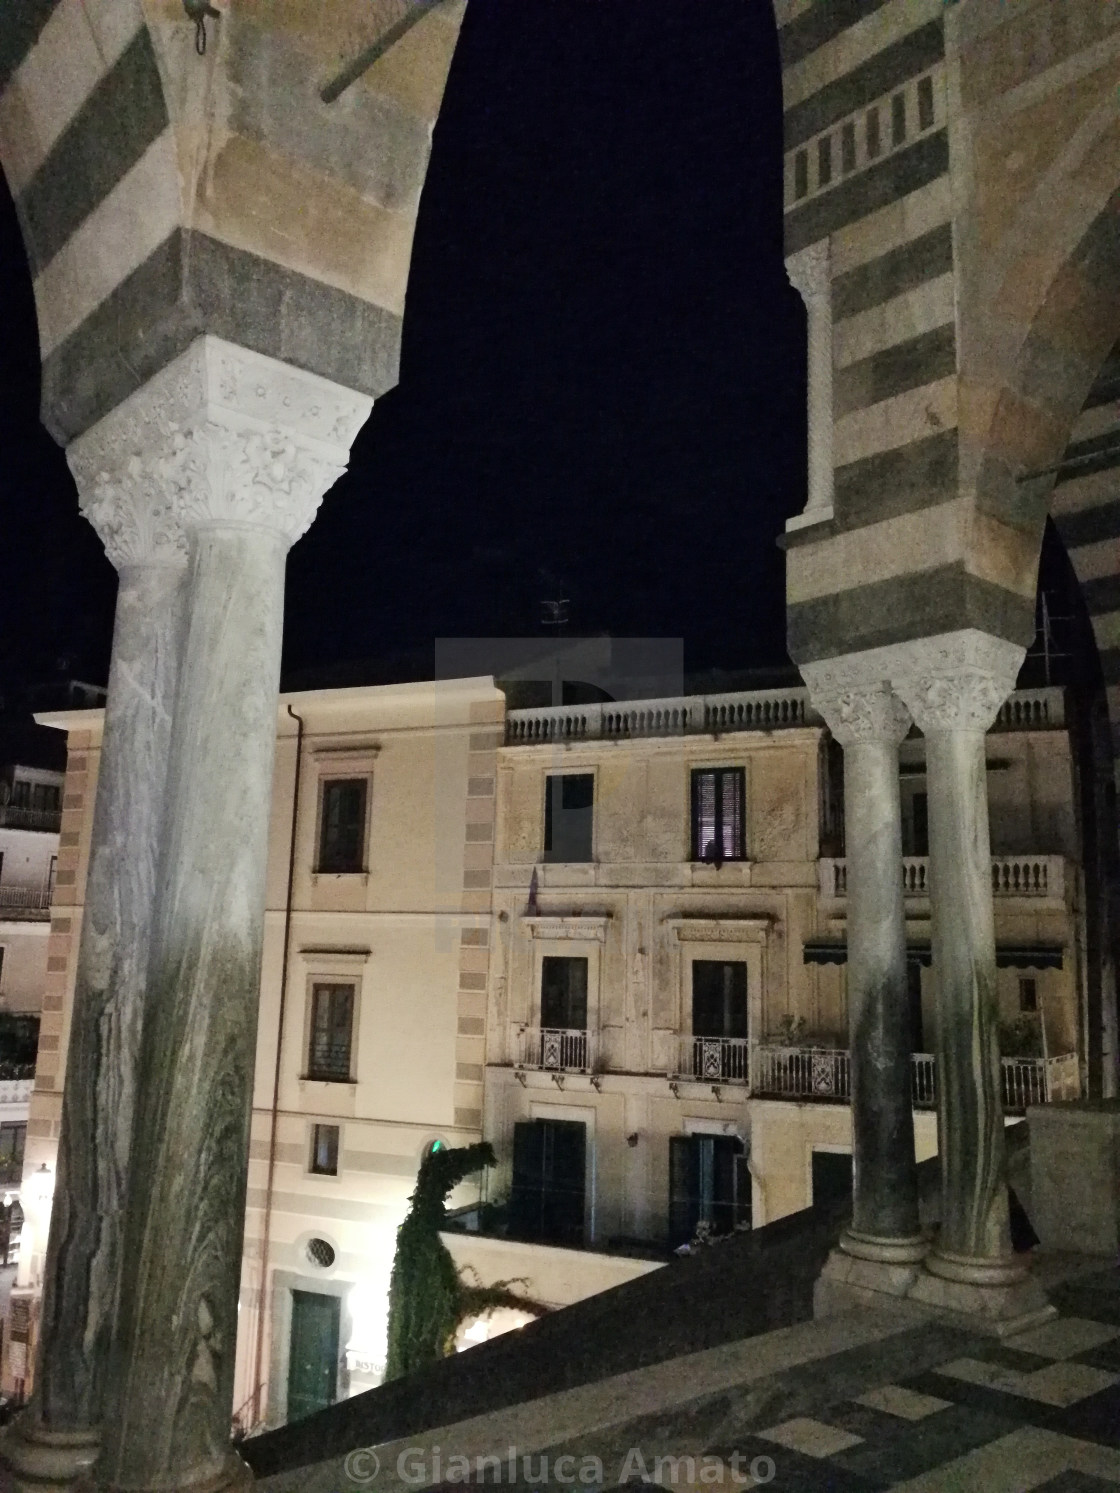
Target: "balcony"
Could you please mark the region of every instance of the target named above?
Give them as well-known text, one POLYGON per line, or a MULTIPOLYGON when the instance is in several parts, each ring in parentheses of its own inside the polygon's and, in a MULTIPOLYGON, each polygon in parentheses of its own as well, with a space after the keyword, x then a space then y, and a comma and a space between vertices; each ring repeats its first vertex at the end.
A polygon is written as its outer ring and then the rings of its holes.
POLYGON ((5 885, 0 885, 0 920, 13 920, 24 919, 41 920, 49 916, 51 901, 51 890, 46 887, 28 887, 5 885))
POLYGON ((590 1033, 584 1028, 538 1028, 524 1027, 519 1030, 517 1037, 517 1067, 554 1072, 593 1072, 594 1045, 590 1033))
POLYGON ((747 1038, 711 1037, 691 1035, 681 1039, 680 1052, 680 1065, 676 1077, 691 1078, 703 1082, 745 1084, 749 1082, 750 1071, 749 1043, 747 1038))
POLYGON ((8 803, 0 805, 0 827, 44 831, 52 833, 59 833, 61 824, 61 809, 37 809, 8 803))
MULTIPOLYGON (((1064 857, 1051 855, 992 857, 991 869, 993 896, 997 898, 1013 897, 1064 901, 1066 893, 1065 862, 1064 857)), ((819 889, 823 897, 841 899, 847 896, 847 860, 822 857, 819 862, 819 889)), ((905 897, 924 898, 930 895, 929 857, 903 858, 903 889, 905 897)))
MULTIPOLYGON (((842 1048, 757 1044, 752 1053, 751 1092, 758 1097, 815 1101, 850 1101, 851 1090, 849 1050, 842 1048)), ((1076 1053, 1070 1053, 1048 1058, 1010 1057, 1001 1058, 1003 1107, 1006 1113, 1021 1113, 1029 1106, 1080 1097, 1080 1069, 1076 1053)), ((914 1108, 933 1109, 936 1105, 936 1059, 932 1054, 916 1053, 911 1056, 911 1080, 914 1108)))

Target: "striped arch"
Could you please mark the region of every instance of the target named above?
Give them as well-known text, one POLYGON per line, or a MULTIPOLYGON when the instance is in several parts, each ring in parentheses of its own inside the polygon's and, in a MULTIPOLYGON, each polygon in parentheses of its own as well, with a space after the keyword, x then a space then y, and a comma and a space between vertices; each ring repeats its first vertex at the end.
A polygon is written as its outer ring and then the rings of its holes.
POLYGON ((416 215, 434 127, 465 1, 416 5, 406 0, 239 0, 210 25, 206 56, 196 55, 194 27, 176 0, 17 0, 7 6, 0 36, 0 159, 16 202, 35 286, 43 366, 43 418, 55 437, 65 444, 147 379, 205 329, 377 397, 397 381, 402 316, 416 215), (328 103, 321 95, 350 70, 354 79, 328 103))

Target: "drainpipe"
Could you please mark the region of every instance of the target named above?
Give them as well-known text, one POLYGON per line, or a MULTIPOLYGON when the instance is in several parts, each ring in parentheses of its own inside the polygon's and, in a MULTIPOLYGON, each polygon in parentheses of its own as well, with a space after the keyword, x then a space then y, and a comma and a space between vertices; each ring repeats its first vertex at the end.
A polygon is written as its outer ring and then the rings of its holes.
POLYGON ((288 703, 286 712, 297 724, 296 762, 292 804, 282 963, 273 1090, 271 1107, 267 1178, 261 1246, 261 1284, 256 1329, 252 1400, 252 1424, 259 1425, 263 1382, 263 1353, 271 1214, 276 1162, 279 1101, 291 934, 293 891, 303 743, 305 722, 288 703))

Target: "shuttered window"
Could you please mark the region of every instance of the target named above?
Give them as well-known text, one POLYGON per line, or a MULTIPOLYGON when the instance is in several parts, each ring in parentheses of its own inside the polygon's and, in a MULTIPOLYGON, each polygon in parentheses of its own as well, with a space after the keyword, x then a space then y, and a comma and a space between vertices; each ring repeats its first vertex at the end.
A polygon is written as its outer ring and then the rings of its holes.
POLYGON ((307 1077, 323 1081, 351 1081, 354 986, 347 984, 317 984, 313 987, 311 1031, 307 1077))
POLYGON ((745 774, 743 768, 723 768, 710 770, 695 770, 692 774, 692 860, 721 864, 724 860, 745 860, 745 774))
POLYGON ((329 780, 323 784, 320 841, 318 871, 330 873, 346 873, 359 872, 365 869, 365 835, 368 780, 354 779, 329 780))

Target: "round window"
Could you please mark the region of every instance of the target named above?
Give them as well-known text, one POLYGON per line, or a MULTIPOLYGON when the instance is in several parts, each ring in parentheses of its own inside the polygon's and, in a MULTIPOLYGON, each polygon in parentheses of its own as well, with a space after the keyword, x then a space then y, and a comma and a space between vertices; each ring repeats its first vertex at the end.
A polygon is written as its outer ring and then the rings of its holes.
POLYGON ((330 1268, 335 1263, 336 1253, 331 1244, 323 1238, 315 1237, 308 1242, 306 1251, 308 1259, 315 1265, 324 1269, 330 1268))

